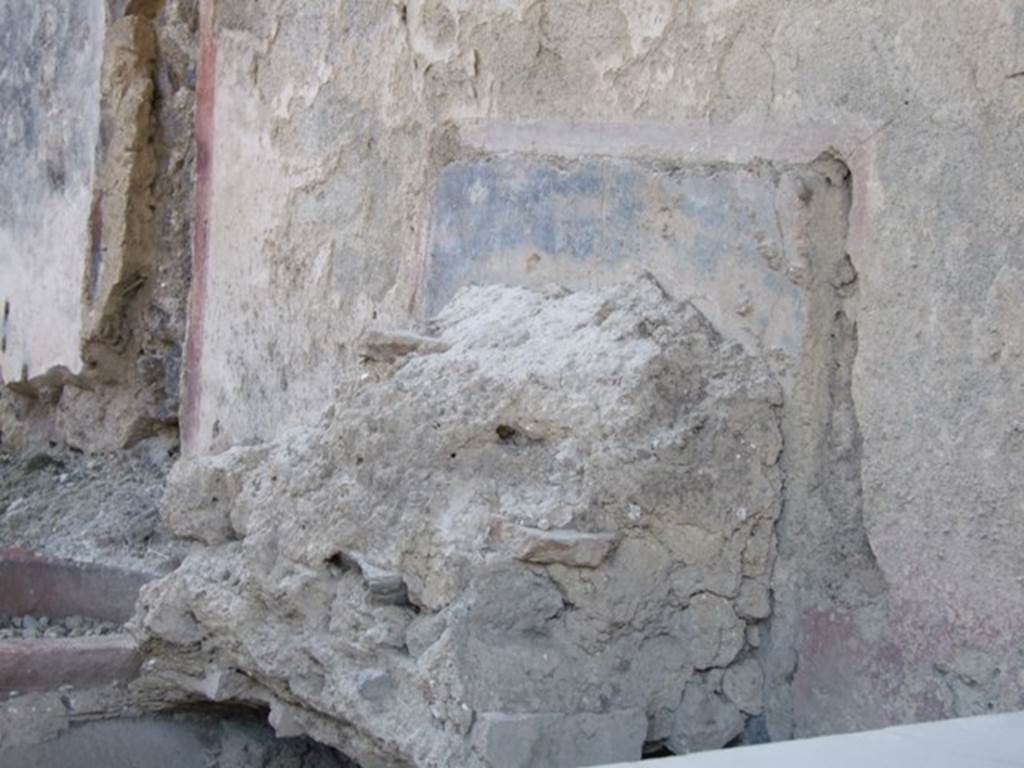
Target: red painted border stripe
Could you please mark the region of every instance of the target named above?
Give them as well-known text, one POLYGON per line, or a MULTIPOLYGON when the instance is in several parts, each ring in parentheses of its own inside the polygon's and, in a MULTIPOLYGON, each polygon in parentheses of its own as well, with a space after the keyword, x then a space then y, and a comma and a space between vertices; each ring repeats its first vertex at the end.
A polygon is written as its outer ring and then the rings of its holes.
POLYGON ((209 246, 209 223, 212 187, 213 145, 215 114, 216 51, 214 31, 215 0, 200 0, 199 13, 199 56, 197 76, 195 125, 196 143, 195 215, 193 237, 191 283, 184 360, 183 389, 180 424, 183 453, 191 453, 198 438, 199 416, 202 387, 201 369, 203 345, 205 309, 207 297, 209 246))

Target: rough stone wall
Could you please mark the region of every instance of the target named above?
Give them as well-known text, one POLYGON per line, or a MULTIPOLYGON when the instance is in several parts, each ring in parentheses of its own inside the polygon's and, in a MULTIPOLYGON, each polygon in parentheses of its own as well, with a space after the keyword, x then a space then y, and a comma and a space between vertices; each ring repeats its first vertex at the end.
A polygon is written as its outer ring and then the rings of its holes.
POLYGON ((366 341, 367 372, 341 389, 316 427, 290 433, 275 443, 179 462, 163 505, 173 531, 203 543, 177 571, 145 594, 139 625, 151 646, 150 674, 189 672, 198 681, 217 669, 242 671, 279 711, 300 708, 333 719, 333 728, 319 734, 366 765, 569 766, 639 758, 644 744, 681 752, 718 747, 743 737, 747 718, 763 714, 763 672, 755 655, 770 608, 769 583, 774 552, 774 525, 782 505, 780 387, 766 366, 720 336, 693 306, 671 299, 650 276, 617 287, 573 294, 491 286, 464 290, 434 324, 429 337, 375 334, 366 341))

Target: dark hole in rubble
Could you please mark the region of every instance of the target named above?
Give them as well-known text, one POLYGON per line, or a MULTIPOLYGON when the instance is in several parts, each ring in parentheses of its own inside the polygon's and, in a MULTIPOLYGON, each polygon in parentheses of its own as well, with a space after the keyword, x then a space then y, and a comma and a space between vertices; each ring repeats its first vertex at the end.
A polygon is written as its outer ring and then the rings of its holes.
POLYGON ((496 432, 499 438, 503 442, 510 442, 515 438, 518 433, 515 428, 505 424, 501 424, 496 427, 496 432))
POLYGON ((675 756, 675 753, 662 744, 653 745, 649 748, 645 747, 642 758, 644 760, 655 759, 675 756))
POLYGON ((64 462, 58 458, 44 452, 33 454, 25 463, 25 472, 36 472, 50 468, 58 471, 64 469, 64 462))
POLYGON ((342 571, 347 571, 351 569, 351 564, 344 554, 345 553, 339 551, 325 558, 325 563, 342 571))

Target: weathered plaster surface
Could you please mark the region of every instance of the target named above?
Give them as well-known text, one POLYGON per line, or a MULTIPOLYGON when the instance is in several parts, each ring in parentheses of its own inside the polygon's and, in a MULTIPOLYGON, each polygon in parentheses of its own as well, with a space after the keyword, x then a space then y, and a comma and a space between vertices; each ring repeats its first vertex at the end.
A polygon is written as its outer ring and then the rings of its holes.
POLYGON ((89 249, 89 228, 95 148, 99 134, 100 71, 105 33, 104 4, 99 0, 77 3, 3 1, 0 5, 0 104, 4 104, 0 121, 0 299, 3 303, 0 375, 7 383, 25 381, 59 366, 76 373, 82 368, 79 340, 84 255, 89 249))
MULTIPOLYGON (((813 360, 839 362, 802 400, 824 440, 789 454, 793 478, 806 493, 791 497, 782 521, 776 595, 780 616, 768 645, 781 691, 803 657, 803 681, 820 674, 812 659, 836 644, 813 639, 821 610, 863 637, 862 655, 883 659, 885 631, 904 639, 900 673, 913 682, 905 691, 948 688, 948 663, 906 641, 937 631, 954 661, 977 650, 1002 672, 993 700, 1000 707, 1021 702, 1017 645, 1024 608, 1020 514, 1022 370, 1019 303, 1024 163, 1022 149, 1024 8, 1017 0, 877 2, 541 2, 428 0, 383 4, 209 1, 217 52, 209 256, 194 453, 272 437, 288 424, 311 419, 354 359, 353 340, 367 327, 404 324, 423 308, 421 287, 429 280, 430 205, 443 167, 477 151, 608 156, 664 157, 679 163, 809 162, 830 149, 850 167, 852 192, 846 241, 856 288, 836 296, 813 360), (830 552, 824 559, 802 541, 804 534, 830 552), (816 450, 842 472, 809 460, 816 450)), ((914 693, 834 687, 835 710, 824 709, 799 686, 769 707, 769 728, 777 735, 852 727, 843 702, 894 721, 922 716, 914 693)), ((929 712, 956 712, 952 693, 929 712)))

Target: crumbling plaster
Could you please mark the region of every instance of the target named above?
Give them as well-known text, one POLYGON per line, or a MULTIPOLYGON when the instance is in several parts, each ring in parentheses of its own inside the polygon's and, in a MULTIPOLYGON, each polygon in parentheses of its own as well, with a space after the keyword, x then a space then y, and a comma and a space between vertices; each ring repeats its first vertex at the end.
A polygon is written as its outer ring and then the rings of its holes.
POLYGON ((365 340, 366 371, 343 383, 343 393, 312 428, 292 430, 275 442, 178 462, 163 503, 168 522, 177 534, 200 541, 179 569, 142 594, 137 622, 151 656, 151 681, 203 691, 212 675, 238 670, 248 681, 248 695, 329 720, 323 737, 365 765, 568 766, 639 757, 643 745, 667 743, 678 752, 719 747, 738 737, 764 707, 763 672, 755 653, 770 610, 769 581, 781 495, 781 389, 767 365, 717 333, 694 306, 672 299, 647 275, 612 287, 576 292, 489 286, 463 290, 430 328, 431 336, 379 334, 365 340))

